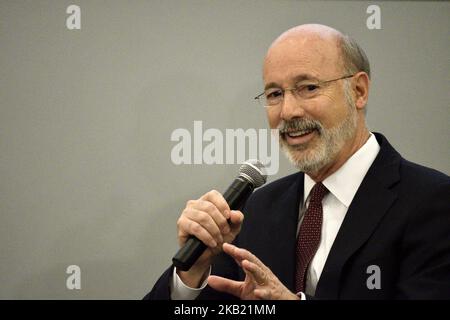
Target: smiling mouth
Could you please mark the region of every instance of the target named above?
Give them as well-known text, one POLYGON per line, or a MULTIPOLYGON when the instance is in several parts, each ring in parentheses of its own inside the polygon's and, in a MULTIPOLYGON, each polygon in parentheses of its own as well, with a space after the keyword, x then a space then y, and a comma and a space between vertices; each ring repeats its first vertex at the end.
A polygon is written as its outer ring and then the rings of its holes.
POLYGON ((318 128, 310 127, 311 128, 300 129, 302 130, 293 129, 289 129, 281 133, 281 138, 285 141, 287 145, 294 147, 294 146, 299 147, 303 146, 304 148, 316 135, 316 133, 319 134, 319 132, 318 128))
POLYGON ((295 131, 285 132, 284 135, 286 135, 292 138, 294 138, 308 135, 309 134, 316 130, 317 129, 305 129, 303 130, 299 130, 295 131))

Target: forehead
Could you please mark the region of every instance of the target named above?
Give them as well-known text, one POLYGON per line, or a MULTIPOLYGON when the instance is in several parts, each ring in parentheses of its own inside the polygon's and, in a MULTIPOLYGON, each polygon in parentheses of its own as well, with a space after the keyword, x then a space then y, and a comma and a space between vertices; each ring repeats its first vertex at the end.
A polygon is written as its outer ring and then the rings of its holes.
POLYGON ((304 37, 300 36, 290 37, 286 38, 274 43, 269 50, 264 61, 263 77, 265 83, 278 83, 281 85, 293 80, 300 75, 309 75, 313 78, 321 79, 336 75, 342 68, 342 62, 340 58, 338 44, 335 38, 324 38, 309 35, 304 37))

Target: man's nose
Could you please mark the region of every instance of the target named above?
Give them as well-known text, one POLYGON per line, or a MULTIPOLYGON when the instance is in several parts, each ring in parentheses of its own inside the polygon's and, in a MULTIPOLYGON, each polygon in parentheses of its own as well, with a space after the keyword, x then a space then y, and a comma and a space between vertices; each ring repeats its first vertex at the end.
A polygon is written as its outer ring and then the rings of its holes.
POLYGON ((282 102, 281 103, 281 108, 280 117, 284 120, 291 120, 291 119, 303 117, 305 113, 304 110, 303 106, 303 102, 294 95, 291 90, 286 90, 284 93, 284 98, 282 102))

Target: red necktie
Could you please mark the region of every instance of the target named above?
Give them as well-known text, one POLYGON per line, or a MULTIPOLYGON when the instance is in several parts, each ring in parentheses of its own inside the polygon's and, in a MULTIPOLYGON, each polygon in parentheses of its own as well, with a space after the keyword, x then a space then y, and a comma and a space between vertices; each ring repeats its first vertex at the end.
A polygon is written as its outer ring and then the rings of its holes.
POLYGON ((319 246, 321 236, 322 218, 323 211, 322 206, 322 200, 328 191, 320 181, 312 188, 309 204, 300 227, 299 233, 297 239, 296 256, 297 254, 296 271, 296 292, 305 292, 306 271, 310 262, 314 256, 319 246))

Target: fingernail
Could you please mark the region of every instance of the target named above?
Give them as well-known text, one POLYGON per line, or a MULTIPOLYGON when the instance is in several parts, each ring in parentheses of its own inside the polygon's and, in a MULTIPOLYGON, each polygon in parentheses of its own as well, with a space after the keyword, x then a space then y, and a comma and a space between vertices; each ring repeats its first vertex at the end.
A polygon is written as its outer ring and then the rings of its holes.
POLYGON ((229 225, 225 226, 223 231, 226 235, 227 234, 231 231, 229 226, 227 226, 229 225))
POLYGON ((213 240, 210 242, 210 243, 213 248, 217 247, 217 242, 213 240))

